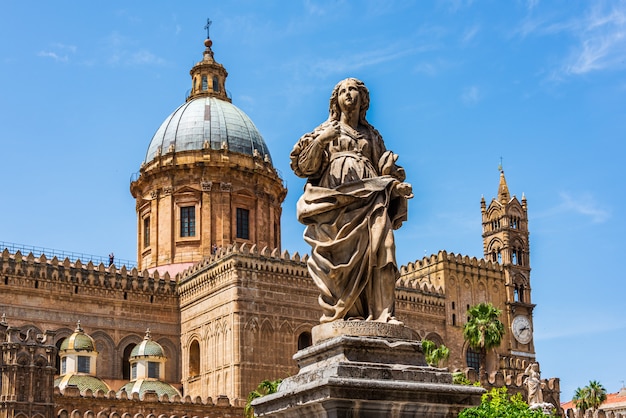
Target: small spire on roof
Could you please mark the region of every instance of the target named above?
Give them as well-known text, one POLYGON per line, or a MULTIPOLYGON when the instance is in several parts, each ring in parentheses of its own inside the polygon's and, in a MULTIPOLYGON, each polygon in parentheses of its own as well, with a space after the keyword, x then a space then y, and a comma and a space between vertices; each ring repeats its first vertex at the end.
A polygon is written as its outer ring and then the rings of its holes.
POLYGON ((145 335, 144 340, 151 340, 151 333, 149 328, 147 328, 145 335))
POLYGON ((76 327, 75 332, 82 332, 80 333, 84 332, 81 326, 81 321, 79 320, 78 319, 76 327))
POLYGON ((498 201, 501 203, 508 203, 510 199, 510 195, 507 183, 505 178, 503 169, 502 168, 502 164, 500 163, 499 167, 500 175, 500 179, 498 191, 498 201))
POLYGON ((4 325, 4 326, 8 325, 8 323, 6 317, 6 313, 3 313, 0 319, 0 325, 4 325))

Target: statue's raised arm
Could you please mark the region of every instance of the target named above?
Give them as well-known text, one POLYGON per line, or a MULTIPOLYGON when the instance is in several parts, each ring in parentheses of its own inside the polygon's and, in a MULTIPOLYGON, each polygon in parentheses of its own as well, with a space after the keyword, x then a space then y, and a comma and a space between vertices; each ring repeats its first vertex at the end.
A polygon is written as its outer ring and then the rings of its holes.
POLYGON ((413 197, 411 185, 404 182, 406 176, 404 170, 396 164, 398 156, 387 150, 380 134, 365 118, 369 103, 369 93, 363 82, 349 77, 335 86, 330 99, 330 118, 311 132, 302 136, 291 153, 291 166, 296 175, 308 179, 304 192, 297 205, 298 220, 306 226, 304 237, 312 249, 308 264, 309 271, 320 291, 319 302, 323 311, 321 323, 342 320, 368 320, 382 322, 401 323, 394 318, 395 282, 399 275, 395 257, 393 230, 399 228, 407 216, 407 200, 413 197))

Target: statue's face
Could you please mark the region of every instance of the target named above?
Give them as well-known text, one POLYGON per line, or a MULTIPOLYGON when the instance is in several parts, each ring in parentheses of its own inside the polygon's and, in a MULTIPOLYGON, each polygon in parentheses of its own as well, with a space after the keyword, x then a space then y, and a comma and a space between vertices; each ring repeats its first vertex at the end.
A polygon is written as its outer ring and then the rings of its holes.
POLYGON ((360 93, 358 89, 357 84, 352 80, 346 80, 340 85, 338 93, 338 103, 340 110, 344 113, 350 113, 360 108, 360 93))

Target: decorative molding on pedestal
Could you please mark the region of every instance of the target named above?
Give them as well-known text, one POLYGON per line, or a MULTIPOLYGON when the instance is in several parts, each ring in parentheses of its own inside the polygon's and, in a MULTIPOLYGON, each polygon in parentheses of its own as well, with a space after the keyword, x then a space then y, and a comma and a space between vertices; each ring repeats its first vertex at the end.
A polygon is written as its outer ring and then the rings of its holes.
POLYGON ((452 418, 465 408, 478 405, 484 389, 477 387, 452 384, 452 374, 445 369, 434 368, 426 365, 420 342, 416 340, 390 337, 341 335, 327 339, 323 337, 351 329, 357 332, 387 327, 386 332, 396 336, 411 330, 403 326, 363 321, 324 324, 313 328, 313 334, 319 342, 296 353, 294 357, 300 368, 299 374, 283 380, 277 393, 259 398, 252 403, 258 417, 300 418, 305 417, 334 417, 338 418, 359 417, 415 417, 452 418))

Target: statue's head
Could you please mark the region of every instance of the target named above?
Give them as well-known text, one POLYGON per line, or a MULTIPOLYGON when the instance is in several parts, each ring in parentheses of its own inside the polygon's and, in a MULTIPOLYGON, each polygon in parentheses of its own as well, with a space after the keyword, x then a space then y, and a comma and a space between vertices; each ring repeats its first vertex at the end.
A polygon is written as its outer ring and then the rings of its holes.
POLYGON ((361 102, 359 110, 359 118, 361 122, 365 122, 366 113, 369 107, 370 100, 369 91, 363 82, 355 78, 346 78, 338 83, 334 88, 330 97, 329 114, 329 118, 332 120, 339 120, 341 115, 341 110, 338 101, 338 94, 342 85, 345 83, 350 81, 355 83, 359 91, 360 100, 361 102))

